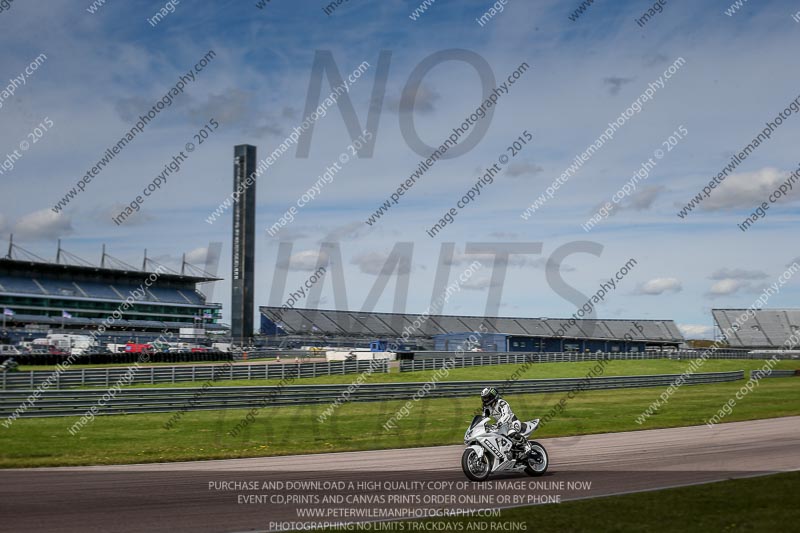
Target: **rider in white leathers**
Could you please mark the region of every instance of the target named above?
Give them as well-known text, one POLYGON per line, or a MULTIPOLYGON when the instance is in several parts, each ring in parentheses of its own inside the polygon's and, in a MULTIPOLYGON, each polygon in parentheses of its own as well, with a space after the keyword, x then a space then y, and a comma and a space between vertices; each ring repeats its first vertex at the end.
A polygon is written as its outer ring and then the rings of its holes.
POLYGON ((522 427, 521 423, 514 414, 508 402, 502 399, 496 389, 492 387, 488 387, 483 389, 481 396, 483 407, 484 416, 494 418, 499 429, 507 428, 507 436, 513 443, 515 451, 521 451, 524 447, 524 438, 520 433, 522 427))

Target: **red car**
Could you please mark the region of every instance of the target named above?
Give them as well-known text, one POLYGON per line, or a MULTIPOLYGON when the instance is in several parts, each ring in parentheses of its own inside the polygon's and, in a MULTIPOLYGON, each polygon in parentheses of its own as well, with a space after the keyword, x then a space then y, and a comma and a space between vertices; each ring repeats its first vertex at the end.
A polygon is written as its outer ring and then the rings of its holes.
POLYGON ((149 344, 145 344, 127 343, 125 348, 125 352, 134 353, 139 353, 147 351, 152 351, 152 346, 149 344))

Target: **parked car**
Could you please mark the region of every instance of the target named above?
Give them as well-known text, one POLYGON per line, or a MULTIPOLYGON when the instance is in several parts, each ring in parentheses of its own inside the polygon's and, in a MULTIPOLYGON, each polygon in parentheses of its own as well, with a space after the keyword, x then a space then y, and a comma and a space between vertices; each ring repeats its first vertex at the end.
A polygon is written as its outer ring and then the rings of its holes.
POLYGON ((5 356, 22 355, 23 353, 20 349, 13 345, 7 344, 0 344, 0 356, 5 356))

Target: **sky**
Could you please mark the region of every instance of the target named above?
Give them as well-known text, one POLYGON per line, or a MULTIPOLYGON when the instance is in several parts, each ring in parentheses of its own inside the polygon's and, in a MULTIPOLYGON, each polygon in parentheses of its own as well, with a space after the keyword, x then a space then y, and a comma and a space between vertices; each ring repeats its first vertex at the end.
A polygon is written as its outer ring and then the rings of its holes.
MULTIPOLYGON (((348 0, 326 11, 326 0, 210 1, 17 1, 0 4, 0 125, 0 247, 13 232, 15 242, 42 257, 54 260, 57 238, 68 251, 98 264, 103 243, 112 255, 136 266, 144 254, 176 269, 184 252, 192 263, 205 265, 211 243, 222 243, 213 295, 230 318, 231 210, 210 224, 207 219, 232 193, 233 145, 253 144, 263 160, 306 119, 307 100, 318 79, 323 97, 331 92, 330 66, 346 77, 365 61, 368 66, 347 93, 315 120, 307 157, 293 145, 257 179, 256 305, 281 305, 323 263, 331 274, 317 282, 318 302, 300 297, 297 305, 422 313, 434 297, 441 252, 453 249, 448 284, 476 259, 482 265, 443 306, 444 313, 478 315, 494 309, 502 316, 568 317, 633 258, 634 265, 595 308, 598 318, 673 319, 690 339, 713 336, 712 308, 748 308, 800 255, 795 246, 798 194, 794 189, 772 204, 767 198, 800 164, 796 144, 800 122, 793 111, 687 215, 677 213, 800 94, 795 53, 800 42, 799 1, 748 1, 731 13, 731 1, 668 2, 642 25, 636 22, 654 3, 598 0, 576 15, 580 2, 436 0, 424 10, 413 0, 348 0), (425 160, 416 144, 439 145, 480 106, 488 94, 523 63, 529 67, 470 132, 475 146, 435 163, 391 208, 371 225, 365 222, 425 160), (152 106, 211 50, 215 54, 201 72, 57 214, 52 208, 152 106), (371 112, 372 153, 347 159, 329 184, 319 179, 354 142, 343 116, 365 129, 371 112), (527 219, 521 216, 638 98, 640 105, 527 219), (504 155, 510 159, 434 238, 426 233, 504 155), (120 225, 113 221, 182 150, 186 161, 120 225), (657 162, 590 232, 582 226, 649 161, 657 162), (396 299, 395 278, 382 271, 393 250, 406 252, 407 294, 396 299), (511 255, 500 287, 491 248, 513 245, 537 252, 511 255), (316 183, 318 191, 279 232, 270 236, 269 228, 316 183), (765 215, 744 232, 738 227, 763 202, 770 203, 765 215), (333 270, 341 272, 347 298, 334 294, 333 270), (376 281, 389 281, 377 300, 367 298, 376 281), (416 91, 408 80, 427 67, 416 91), (288 264, 279 254, 291 245, 288 264), (202 144, 193 136, 206 129, 202 144), (553 258, 566 254, 559 268, 553 258), (9 81, 24 74, 24 84, 9 81)), ((785 279, 765 307, 796 307, 800 279, 785 279)))

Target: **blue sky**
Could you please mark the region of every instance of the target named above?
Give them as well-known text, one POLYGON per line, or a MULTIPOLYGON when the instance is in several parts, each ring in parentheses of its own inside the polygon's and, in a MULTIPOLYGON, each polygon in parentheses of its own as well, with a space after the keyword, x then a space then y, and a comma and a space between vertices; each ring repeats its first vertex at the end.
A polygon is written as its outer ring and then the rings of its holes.
MULTIPOLYGON (((673 318, 690 337, 710 334, 712 307, 746 307, 796 259, 797 195, 788 194, 745 234, 735 227, 800 163, 796 144, 800 121, 794 114, 685 220, 675 214, 799 93, 796 62, 800 25, 791 18, 800 2, 757 0, 728 17, 729 1, 670 2, 641 29, 635 22, 653 3, 596 1, 575 22, 567 18, 580 3, 512 0, 482 28, 475 22, 494 2, 438 0, 414 22, 409 17, 419 2, 349 0, 327 16, 323 0, 272 0, 261 10, 255 1, 202 3, 183 0, 154 28, 147 22, 165 2, 109 0, 90 14, 88 1, 17 2, 0 14, 0 90, 42 52, 48 57, 0 109, 0 160, 13 151, 46 116, 55 123, 0 180, 0 232, 42 256, 53 257, 57 237, 69 251, 96 261, 103 242, 115 256, 136 264, 144 251, 171 266, 185 253, 202 264, 209 242, 223 242, 219 275, 230 277, 230 215, 210 226, 204 219, 231 193, 232 145, 250 142, 263 158, 302 121, 315 51, 330 50, 343 76, 365 60, 371 67, 349 93, 360 124, 365 124, 381 49, 393 53, 372 158, 355 159, 274 239, 265 232, 345 149, 350 140, 338 106, 316 123, 308 159, 290 150, 258 182, 257 304, 283 301, 288 294, 270 294, 280 239, 294 242, 288 289, 303 283, 317 259, 321 240, 340 240, 349 306, 359 310, 395 242, 414 242, 407 312, 421 312, 429 305, 441 244, 452 241, 461 255, 467 242, 541 242, 542 255, 514 257, 502 292, 501 315, 567 317, 577 308, 548 285, 543 264, 553 251, 569 242, 590 240, 603 245, 602 255, 576 254, 565 260, 564 280, 586 296, 632 257, 639 263, 597 310, 601 318, 673 318), (413 68, 434 52, 462 48, 483 56, 499 82, 524 61, 532 66, 497 106, 482 141, 464 156, 438 162, 374 228, 363 222, 416 168, 420 158, 401 135, 397 102, 413 68), (211 48, 218 54, 197 79, 58 216, 49 210, 118 137, 211 48), (686 64, 527 222, 519 214, 671 64, 682 56, 686 64), (121 227, 110 221, 212 117, 221 125, 167 184, 121 227), (525 129, 535 137, 500 176, 435 239, 424 234, 525 129), (615 213, 588 234, 580 227, 680 125, 689 132, 615 213)), ((421 83, 413 121, 423 141, 439 144, 482 100, 477 71, 461 61, 439 63, 421 83)), ((481 314, 485 310, 491 271, 489 264, 447 303, 446 313, 481 314)), ((771 307, 796 307, 799 280, 790 280, 767 304, 771 307)), ((377 304, 377 311, 393 309, 393 281, 377 304)), ((229 305, 229 282, 219 282, 214 299, 229 305)), ((334 307, 330 281, 323 286, 321 306, 334 307)))

